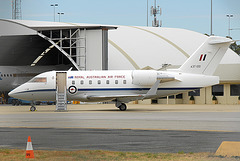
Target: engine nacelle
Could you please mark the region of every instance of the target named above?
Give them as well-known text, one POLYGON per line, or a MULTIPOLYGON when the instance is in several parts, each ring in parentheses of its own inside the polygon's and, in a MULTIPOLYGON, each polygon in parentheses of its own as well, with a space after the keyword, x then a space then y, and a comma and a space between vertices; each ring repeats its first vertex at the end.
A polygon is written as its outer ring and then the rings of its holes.
POLYGON ((153 85, 157 80, 157 71, 149 70, 134 70, 136 71, 132 71, 132 83, 136 85, 153 85))

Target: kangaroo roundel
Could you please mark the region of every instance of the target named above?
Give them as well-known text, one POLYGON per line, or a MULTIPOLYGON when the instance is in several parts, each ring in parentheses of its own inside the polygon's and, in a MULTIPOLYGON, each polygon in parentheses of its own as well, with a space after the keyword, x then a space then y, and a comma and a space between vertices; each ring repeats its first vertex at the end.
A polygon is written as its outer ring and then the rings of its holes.
POLYGON ((75 94, 77 92, 77 88, 74 86, 70 86, 68 90, 70 94, 75 94))

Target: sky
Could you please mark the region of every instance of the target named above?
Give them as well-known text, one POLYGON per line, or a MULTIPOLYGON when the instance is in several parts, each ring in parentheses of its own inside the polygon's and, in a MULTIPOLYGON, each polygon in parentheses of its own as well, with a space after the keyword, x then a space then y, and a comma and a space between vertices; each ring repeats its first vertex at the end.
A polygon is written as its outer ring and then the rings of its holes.
MULTIPOLYGON (((58 12, 62 12, 65 14, 61 16, 61 21, 64 22, 87 23, 96 24, 121 25, 134 26, 147 26, 147 1, 149 6, 149 26, 151 26, 153 18, 150 14, 150 7, 155 4, 153 0, 21 0, 22 19, 27 20, 54 21, 54 9, 49 5, 54 4, 59 4, 56 8, 55 14, 56 21, 59 21, 58 12)), ((162 8, 162 15, 157 17, 162 21, 162 27, 187 29, 205 34, 210 34, 210 18, 211 0, 157 0, 157 4, 162 8)), ((212 0, 213 4, 213 34, 219 36, 228 36, 229 20, 226 16, 227 14, 231 14, 234 16, 230 19, 231 27, 231 37, 235 40, 240 40, 240 0, 212 0)), ((11 0, 0 0, 0 19, 11 19, 12 15, 11 6, 11 0)))

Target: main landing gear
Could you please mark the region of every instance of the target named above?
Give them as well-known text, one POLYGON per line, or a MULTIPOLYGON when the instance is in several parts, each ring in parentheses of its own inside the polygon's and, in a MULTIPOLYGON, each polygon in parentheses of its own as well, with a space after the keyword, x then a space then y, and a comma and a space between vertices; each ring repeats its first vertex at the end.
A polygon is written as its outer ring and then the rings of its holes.
POLYGON ((119 108, 120 111, 126 111, 127 107, 125 103, 122 103, 117 101, 115 104, 116 107, 119 108))

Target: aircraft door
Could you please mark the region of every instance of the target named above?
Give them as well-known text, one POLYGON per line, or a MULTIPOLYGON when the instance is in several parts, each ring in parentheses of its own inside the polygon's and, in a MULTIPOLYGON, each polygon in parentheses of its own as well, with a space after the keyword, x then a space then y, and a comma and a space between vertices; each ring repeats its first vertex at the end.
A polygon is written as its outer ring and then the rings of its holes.
POLYGON ((66 82, 67 78, 67 73, 65 72, 57 72, 56 75, 56 110, 58 111, 62 111, 63 109, 63 111, 67 110, 67 98, 66 94, 67 90, 66 92, 67 80, 66 82))
POLYGON ((64 93, 62 92, 66 91, 66 77, 67 73, 65 72, 57 72, 56 75, 57 73, 56 80, 56 85, 58 89, 59 92, 64 93))

